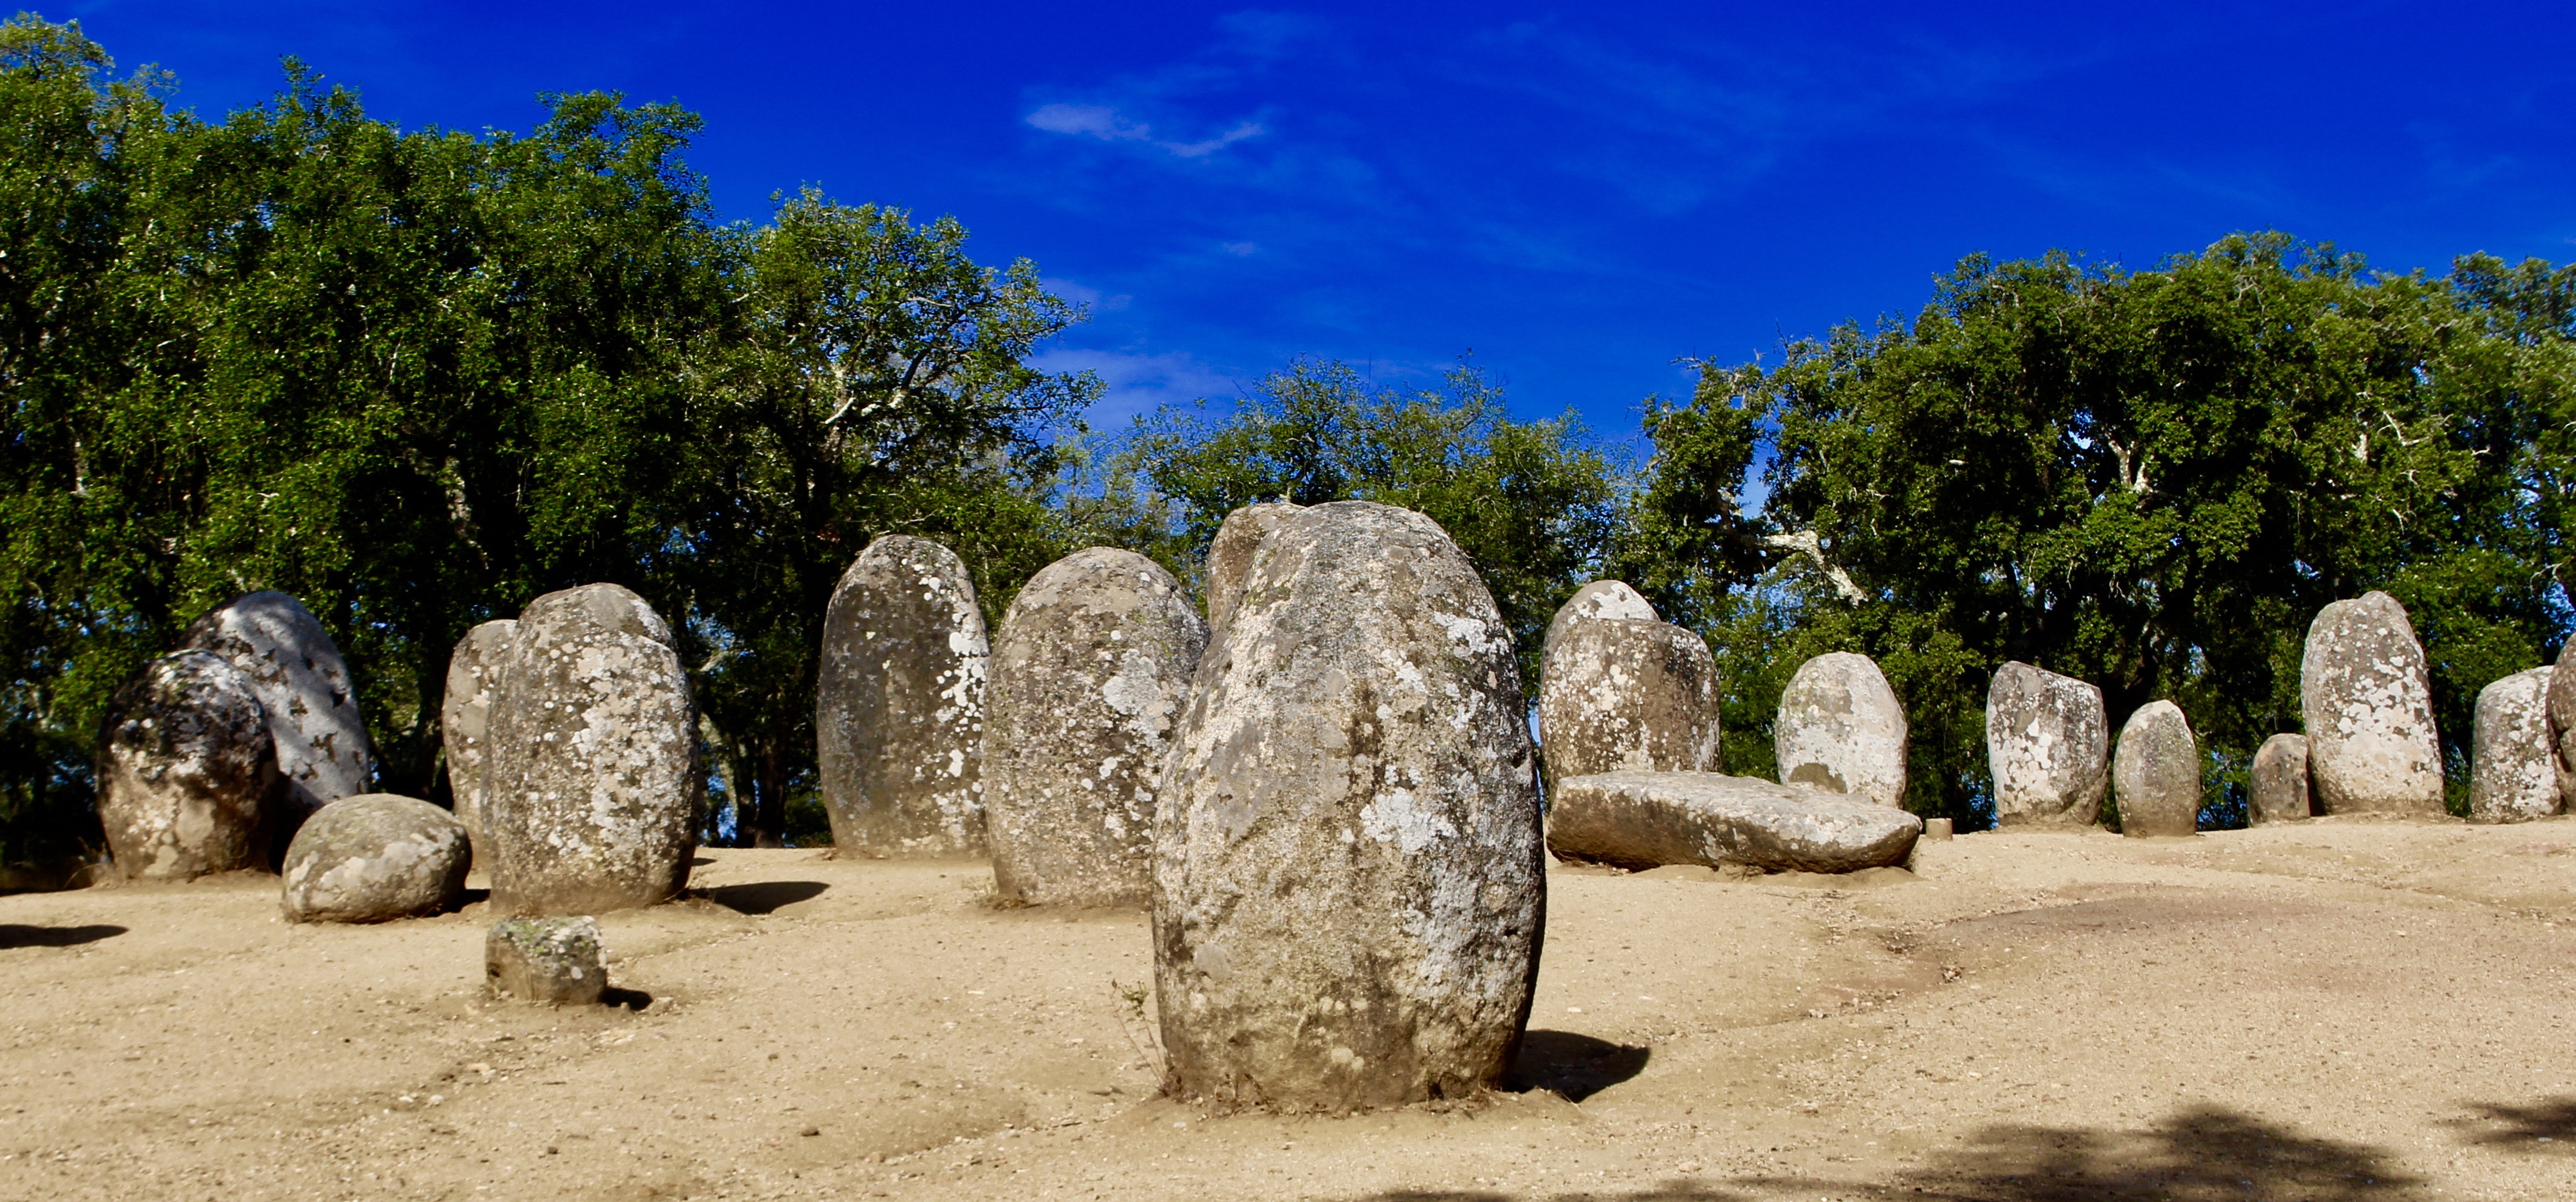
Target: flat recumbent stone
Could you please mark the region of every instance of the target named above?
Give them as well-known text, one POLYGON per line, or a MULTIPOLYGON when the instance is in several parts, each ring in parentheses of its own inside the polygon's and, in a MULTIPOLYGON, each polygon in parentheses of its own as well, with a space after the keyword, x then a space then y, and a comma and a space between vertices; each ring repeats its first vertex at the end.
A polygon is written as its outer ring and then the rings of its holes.
POLYGON ((1549 847, 1562 859, 1636 869, 1678 864, 1749 868, 1766 872, 1795 871, 1838 873, 1905 863, 1925 827, 1917 816, 1858 797, 1839 796, 1757 779, 1702 772, 1621 772, 1561 779, 1553 790, 1548 825, 1549 847))

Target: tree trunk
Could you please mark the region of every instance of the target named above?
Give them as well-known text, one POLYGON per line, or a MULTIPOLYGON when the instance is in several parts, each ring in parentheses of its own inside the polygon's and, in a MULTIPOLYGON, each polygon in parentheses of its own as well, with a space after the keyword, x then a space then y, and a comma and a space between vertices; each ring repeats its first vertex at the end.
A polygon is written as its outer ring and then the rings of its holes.
POLYGON ((749 808, 737 808, 737 838, 745 845, 763 848, 785 847, 784 838, 786 769, 780 747, 772 740, 762 740, 758 751, 749 808))

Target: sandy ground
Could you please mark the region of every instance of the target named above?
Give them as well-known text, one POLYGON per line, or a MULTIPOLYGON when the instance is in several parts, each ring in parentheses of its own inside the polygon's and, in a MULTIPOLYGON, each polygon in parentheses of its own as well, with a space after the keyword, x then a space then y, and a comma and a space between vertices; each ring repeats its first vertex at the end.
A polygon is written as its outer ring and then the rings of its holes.
POLYGON ((281 923, 274 877, 0 896, 0 1197, 33 1199, 628 1199, 682 1197, 1537 1199, 2576 1199, 2576 820, 2504 828, 2327 820, 2180 840, 1987 833, 1924 846, 1913 872, 1735 881, 1699 869, 1554 871, 1544 970, 1519 1088, 1470 1105, 1339 1118, 1214 1117, 1154 1095, 1153 1053, 1129 993, 1149 976, 1142 914, 995 909, 981 864, 840 862, 811 851, 705 852, 692 901, 603 918, 619 1005, 564 1011, 487 1001, 479 991, 484 910, 361 929, 281 923))

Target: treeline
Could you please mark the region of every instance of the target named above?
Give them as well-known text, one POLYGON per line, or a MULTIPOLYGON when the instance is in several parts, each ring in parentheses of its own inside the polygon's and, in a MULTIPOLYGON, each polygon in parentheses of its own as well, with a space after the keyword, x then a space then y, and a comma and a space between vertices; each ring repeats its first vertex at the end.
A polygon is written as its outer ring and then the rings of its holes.
POLYGON ((2407 603, 2427 641, 2454 779, 2462 779, 2475 689, 2552 654, 2569 618, 2558 518, 2566 494, 2576 270, 2464 258, 2449 278, 2371 275, 2354 257, 2265 234, 2135 273, 2065 259, 1960 265, 1917 318, 1792 344, 1776 366, 1705 366, 1692 399, 1648 402, 1639 460, 1571 420, 1514 421, 1492 381, 1468 366, 1426 386, 1388 387, 1334 362, 1295 362, 1240 397, 1163 411, 1105 436, 1080 425, 1098 382, 1028 367, 1033 351, 1084 316, 1040 287, 1034 264, 979 265, 957 223, 798 193, 761 225, 721 223, 683 157, 697 118, 676 108, 569 94, 527 135, 396 130, 299 65, 273 100, 211 122, 174 106, 171 81, 150 70, 121 77, 77 28, 23 17, 0 27, 0 339, 8 424, 0 485, 0 861, 38 860, 95 844, 88 760, 106 694, 201 611, 253 587, 291 591, 325 621, 352 664, 388 791, 444 799, 437 716, 449 650, 465 629, 554 589, 600 580, 633 587, 673 620, 693 675, 717 803, 710 834, 744 842, 814 837, 812 697, 822 611, 839 572, 879 533, 936 537, 968 562, 991 621, 1039 566, 1094 542, 1146 551, 1195 582, 1199 552, 1227 510, 1256 499, 1391 501, 1440 519, 1477 563, 1522 639, 1525 674, 1552 608, 1588 578, 1618 574, 1711 640, 1728 677, 1728 769, 1768 773, 1770 709, 1797 662, 1829 649, 1877 656, 1913 717, 1914 808, 1974 819, 1985 789, 1981 702, 1993 668, 2017 657, 2102 684, 2114 719, 2153 697, 2178 699, 2213 752, 2212 798, 2224 801, 2264 734, 2295 727, 2299 640, 2318 605, 2382 586, 2407 603))

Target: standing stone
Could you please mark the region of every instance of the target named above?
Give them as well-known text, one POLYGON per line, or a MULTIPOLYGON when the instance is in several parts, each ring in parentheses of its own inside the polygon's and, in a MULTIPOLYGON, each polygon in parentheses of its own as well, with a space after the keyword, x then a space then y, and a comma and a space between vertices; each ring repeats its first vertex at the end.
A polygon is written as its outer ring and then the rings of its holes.
POLYGON ((1469 1096, 1506 1073, 1526 1019, 1538 960, 1545 885, 1540 819, 1512 637, 1483 582, 1438 524, 1415 512, 1362 502, 1336 502, 1293 514, 1267 541, 1223 639, 1202 660, 1157 811, 1153 908, 1157 986, 1170 1092, 1231 1105, 1334 1111, 1469 1096))
POLYGON ((472 628, 454 648, 447 675, 442 713, 442 730, 454 813, 467 833, 476 863, 488 862, 482 812, 491 755, 488 739, 490 708, 499 684, 499 674, 518 624, 514 619, 484 622, 472 628))
POLYGON ((1212 639, 1221 631, 1240 602, 1245 581, 1252 569, 1254 555, 1264 538, 1304 507, 1282 501, 1258 503, 1238 508, 1227 516, 1211 543, 1207 554, 1205 583, 1209 633, 1212 639))
POLYGON ((585 1005, 601 1001, 606 985, 600 934, 593 916, 548 919, 508 919, 495 924, 486 935, 487 984, 494 994, 542 1004, 585 1005))
POLYGON ((2085 828, 2097 824, 2109 777, 2107 717, 2099 687, 2016 661, 1999 668, 1991 684, 1987 712, 1987 738, 1998 826, 2085 828))
POLYGON ((641 597, 615 584, 595 584, 540 596, 523 611, 503 665, 502 686, 488 713, 491 764, 483 804, 493 903, 503 914, 562 915, 648 905, 676 896, 686 881, 700 799, 693 698, 666 624, 641 597))
POLYGON ((1542 764, 1551 797, 1559 779, 1612 772, 1714 772, 1719 766, 1720 696, 1716 665, 1703 639, 1686 629, 1650 619, 1589 619, 1573 622, 1549 648, 1543 665, 1538 714, 1542 743, 1542 764))
POLYGON ((2187 836, 2195 833, 2201 801, 2201 762, 2194 735, 2183 712, 2172 701, 2157 701, 2137 709, 2123 726, 2113 768, 2113 787, 2124 836, 2187 836))
POLYGON ((2301 735, 2284 733, 2271 736, 2259 747, 2252 765, 2249 821, 2254 824, 2304 820, 2312 815, 2307 739, 2301 735))
POLYGON ((987 632, 964 562, 940 543, 908 536, 884 536, 871 543, 839 581, 826 613, 817 707, 819 779, 838 855, 879 857, 980 856, 987 850, 979 780, 988 654, 987 632))
POLYGON ((245 675, 266 712, 281 780, 275 824, 281 837, 290 835, 309 814, 332 801, 367 791, 373 771, 367 731, 354 696, 350 675, 337 647, 315 617, 294 597, 273 590, 243 595, 198 617, 183 637, 182 647, 211 652, 226 659, 245 675))
POLYGON ((471 855, 465 828, 451 812, 422 800, 388 794, 365 794, 333 802, 316 812, 297 833, 282 862, 283 910, 288 921, 374 922, 437 914, 460 901, 471 855))
MULTIPOLYGON (((2546 711, 2562 797, 2576 797, 2576 671, 2553 671, 2546 696, 2546 711)), ((2576 645, 2576 639, 2569 639, 2562 647, 2556 665, 2567 668, 2568 648, 2576 645)))
POLYGON ((226 659, 204 651, 180 651, 151 661, 112 695, 100 740, 97 786, 99 815, 115 866, 127 879, 184 880, 210 873, 266 866, 268 849, 263 818, 278 779, 268 719, 250 681, 226 659))
POLYGON ((2475 710, 2470 820, 2491 823, 2528 821, 2557 814, 2561 807, 2557 757, 2550 734, 2547 706, 2554 671, 2545 665, 2495 681, 2481 691, 2475 710))
POLYGON ((1205 625, 1176 579, 1153 561, 1131 552, 1095 546, 1049 565, 1021 588, 1004 617, 993 651, 984 736, 983 777, 987 830, 1000 895, 1033 903, 1142 905, 1149 895, 1155 793, 1206 637, 1205 625))
POLYGON ((1881 805, 1902 807, 1906 781, 1907 719, 1879 666, 1867 656, 1844 652, 1817 656, 1800 667, 1785 690, 1777 712, 1774 734, 1780 782, 1865 797, 1881 805))
POLYGON ((2373 591, 2359 599, 2328 604, 2316 617, 2307 636, 2301 678, 2303 712, 2314 792, 2326 814, 2372 812, 2437 815, 2444 812, 2444 785, 2425 654, 2402 607, 2389 594, 2373 591))
POLYGON ((1616 580, 1596 580, 1583 586, 1556 611, 1543 637, 1542 664, 1567 628, 1582 621, 1596 619, 1615 619, 1660 621, 1660 616, 1647 601, 1626 583, 1616 580))

